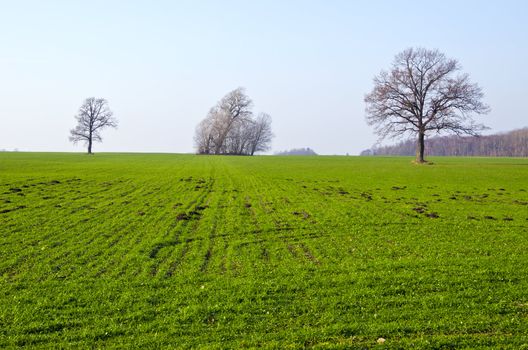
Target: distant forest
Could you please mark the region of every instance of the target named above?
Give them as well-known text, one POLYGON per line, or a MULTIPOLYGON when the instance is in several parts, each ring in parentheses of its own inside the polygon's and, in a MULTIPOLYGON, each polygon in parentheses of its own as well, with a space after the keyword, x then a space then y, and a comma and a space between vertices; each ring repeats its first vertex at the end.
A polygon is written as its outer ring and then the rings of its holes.
POLYGON ((298 148, 280 152, 276 152, 275 155, 317 155, 317 153, 312 149, 308 147, 306 148, 298 148))
MULTIPOLYGON (((432 156, 490 156, 519 157, 528 157, 528 127, 522 129, 514 130, 509 132, 477 137, 468 136, 464 137, 454 136, 436 137, 428 139, 425 145, 425 154, 432 156)), ((394 155, 411 156, 416 154, 416 140, 407 140, 391 146, 376 147, 362 151, 361 156, 376 155, 394 155)))

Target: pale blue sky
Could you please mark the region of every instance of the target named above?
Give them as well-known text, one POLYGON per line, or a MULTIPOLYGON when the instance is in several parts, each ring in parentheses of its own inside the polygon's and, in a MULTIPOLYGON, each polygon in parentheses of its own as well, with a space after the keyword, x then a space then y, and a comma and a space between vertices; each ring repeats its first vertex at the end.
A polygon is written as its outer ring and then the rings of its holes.
POLYGON ((460 61, 464 69, 483 89, 492 112, 480 120, 497 132, 528 126, 528 114, 524 103, 528 96, 526 65, 528 61, 528 6, 526 1, 331 1, 198 1, 0 1, 0 148, 40 151, 85 151, 82 146, 74 146, 68 142, 68 132, 75 124, 73 117, 86 96, 106 97, 120 124, 119 129, 104 131, 104 143, 95 145, 95 151, 172 152, 192 152, 195 125, 205 116, 210 107, 228 91, 243 85, 255 104, 255 111, 271 113, 275 136, 273 151, 296 147, 311 147, 322 154, 356 154, 375 143, 376 137, 365 123, 363 97, 372 87, 372 78, 382 69, 388 68, 395 54, 410 46, 435 48, 460 61))

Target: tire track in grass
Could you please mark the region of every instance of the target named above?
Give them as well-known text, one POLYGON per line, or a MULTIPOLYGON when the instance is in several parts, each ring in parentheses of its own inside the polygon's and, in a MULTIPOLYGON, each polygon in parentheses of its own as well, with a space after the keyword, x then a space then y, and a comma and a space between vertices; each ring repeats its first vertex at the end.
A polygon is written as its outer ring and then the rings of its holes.
MULTIPOLYGON (((264 236, 264 231, 258 219, 258 206, 251 200, 251 196, 249 194, 244 197, 244 209, 240 216, 243 223, 249 223, 249 229, 247 229, 248 233, 251 234, 251 241, 245 241, 245 247, 255 251, 251 259, 254 263, 252 265, 254 270, 257 266, 256 261, 262 262, 267 266, 270 262, 269 241, 264 236)), ((258 186, 256 182, 250 180, 249 187, 252 196, 258 195, 258 186)), ((261 215, 267 215, 262 211, 260 211, 261 215)))
MULTIPOLYGON (((273 256, 278 259, 278 262, 282 261, 289 256, 287 264, 290 264, 295 261, 294 257, 288 253, 286 254, 282 251, 277 249, 277 244, 284 246, 284 237, 278 237, 275 233, 284 232, 292 232, 294 229, 277 208, 277 204, 281 201, 283 197, 281 189, 277 187, 277 182, 273 179, 269 177, 263 177, 261 173, 255 172, 250 168, 235 168, 238 172, 234 178, 249 180, 247 193, 255 195, 258 200, 258 204, 252 207, 259 214, 254 216, 258 223, 258 229, 254 228, 250 230, 259 246, 265 246, 260 250, 259 259, 266 255, 270 264, 273 256), (273 247, 274 254, 269 250, 273 247), (269 242, 274 245, 269 247, 269 242)), ((238 269, 237 266, 239 259, 243 254, 244 247, 255 246, 250 242, 246 241, 236 247, 234 256, 238 257, 234 259, 233 266, 234 273, 236 274, 238 269)))
POLYGON ((298 229, 289 214, 291 201, 285 195, 284 191, 281 192, 279 188, 275 187, 271 195, 275 194, 271 202, 277 204, 272 207, 266 202, 264 202, 263 210, 267 211, 268 215, 273 221, 275 233, 282 233, 279 235, 273 235, 274 240, 280 239, 281 245, 283 247, 278 247, 278 254, 281 260, 289 256, 290 261, 286 264, 302 264, 302 261, 296 251, 291 242, 291 237, 298 229), (286 255, 281 252, 288 252, 286 255))
MULTIPOLYGON (((119 208, 116 206, 106 214, 112 218, 103 220, 99 217, 94 226, 87 232, 92 232, 93 237, 90 241, 80 245, 75 242, 74 246, 78 247, 77 252, 69 262, 73 265, 83 265, 87 267, 83 269, 85 275, 86 269, 93 270, 95 274, 99 276, 107 271, 111 271, 115 268, 117 261, 121 259, 124 254, 118 255, 115 253, 122 250, 132 238, 129 233, 134 231, 140 224, 138 221, 129 219, 129 215, 134 215, 135 210, 123 212, 118 212, 119 208), (108 244, 108 238, 116 235, 118 234, 119 245, 116 240, 114 245, 108 244), (102 234, 101 232, 108 232, 102 234)), ((143 198, 152 187, 138 187, 134 198, 143 198)))
MULTIPOLYGON (((181 265, 184 259, 190 248, 190 246, 194 239, 187 237, 186 239, 180 238, 182 247, 177 257, 169 266, 165 274, 166 278, 172 277, 177 268, 181 265)), ((209 208, 211 201, 211 194, 213 190, 215 179, 210 179, 211 183, 208 188, 206 200, 203 205, 198 205, 195 209, 201 211, 209 208)), ((191 228, 187 231, 192 236, 194 232, 198 229, 202 219, 201 217, 197 220, 193 220, 191 228)), ((185 232, 182 232, 178 237, 182 237, 185 232)), ((206 214, 201 213, 202 216, 206 214)))
POLYGON ((208 207, 201 218, 193 229, 188 231, 181 238, 183 245, 183 256, 176 256, 173 263, 177 266, 173 271, 173 276, 177 270, 179 274, 188 274, 193 275, 197 273, 206 273, 210 271, 211 262, 217 255, 218 249, 216 245, 218 238, 226 235, 218 233, 227 217, 225 211, 228 206, 225 201, 228 199, 225 194, 226 189, 230 180, 222 163, 217 158, 210 158, 211 165, 210 178, 214 180, 210 189, 210 195, 206 203, 208 207), (218 165, 222 167, 220 170, 216 170, 218 165))
MULTIPOLYGON (((211 194, 215 179, 211 179, 202 186, 201 186, 204 190, 199 191, 199 195, 185 205, 185 213, 180 213, 174 220, 167 230, 164 236, 168 236, 171 232, 173 235, 170 239, 156 244, 151 250, 149 254, 149 258, 156 259, 156 261, 151 268, 150 276, 156 276, 164 263, 168 263, 168 258, 169 260, 172 252, 165 248, 169 248, 174 247, 182 244, 181 235, 188 230, 192 230, 196 228, 202 216, 202 212, 205 208, 205 204, 211 194), (159 259, 159 254, 162 249, 168 251, 164 254, 163 259, 159 259), (189 211, 190 208, 194 208, 193 210, 189 211)), ((171 262, 166 270, 171 271, 171 265, 174 265, 174 269, 179 263, 171 262)), ((172 270, 168 275, 172 276, 174 270, 172 270)), ((187 251, 183 247, 181 251, 187 251)), ((203 185, 205 182, 199 182, 203 185)), ((167 278, 167 272, 164 274, 167 278)))
MULTIPOLYGON (((129 237, 128 232, 133 231, 138 224, 127 219, 125 220, 120 219, 123 215, 114 215, 115 211, 119 209, 116 205, 112 210, 98 213, 95 225, 79 234, 79 228, 75 227, 68 230, 63 230, 59 236, 61 237, 59 249, 53 249, 57 253, 50 255, 48 250, 49 259, 41 260, 41 266, 52 266, 56 262, 60 262, 56 266, 66 272, 62 267, 74 267, 84 265, 90 270, 98 266, 113 265, 112 257, 117 256, 113 251, 122 247, 122 242, 119 246, 111 245, 107 245, 108 238, 116 235, 101 234, 101 232, 120 232, 127 231, 127 235, 120 234, 117 239, 120 240, 124 237, 129 237), (109 220, 102 218, 100 214, 112 218, 109 220)), ((103 267, 97 269, 96 273, 101 273, 108 269, 103 267)), ((71 270, 66 276, 70 276, 75 275, 75 270, 71 270)), ((83 268, 83 275, 86 276, 86 268, 83 268)), ((145 188, 140 192, 145 194, 145 188)), ((61 226, 57 222, 54 226, 61 226)), ((42 271, 39 272, 43 278, 42 271)))
POLYGON ((225 197, 220 195, 221 196, 217 196, 218 200, 216 202, 214 206, 216 210, 214 211, 208 238, 208 246, 207 250, 203 256, 203 260, 200 266, 199 272, 206 273, 211 262, 213 255, 213 251, 215 250, 215 246, 219 224, 221 224, 221 220, 231 216, 225 215, 227 206, 225 204, 225 197))
MULTIPOLYGON (((86 222, 86 220, 82 220, 78 222, 71 223, 71 218, 63 215, 57 216, 60 220, 50 221, 46 221, 46 227, 39 226, 43 232, 54 232, 52 233, 45 233, 41 240, 43 242, 48 243, 51 238, 59 239, 53 246, 58 247, 65 246, 62 248, 68 248, 72 244, 69 242, 75 241, 76 245, 82 247, 93 242, 96 237, 91 235, 86 235, 87 231, 83 231, 83 234, 78 234, 77 228, 80 222, 86 222), (59 226, 60 228, 60 234, 56 233, 59 226)), ((51 251, 56 251, 56 255, 51 255, 49 250, 45 251, 50 261, 55 261, 59 255, 59 257, 63 255, 61 249, 54 249, 51 251)), ((67 250, 71 253, 71 249, 67 250)), ((41 248, 46 248, 46 245, 41 248)))
MULTIPOLYGON (((304 257, 307 261, 316 265, 321 265, 321 261, 307 243, 318 239, 323 236, 332 236, 325 233, 329 227, 320 225, 312 214, 317 208, 312 208, 306 205, 315 203, 320 207, 319 202, 313 202, 313 194, 300 191, 292 191, 291 184, 283 183, 287 185, 276 185, 276 187, 282 191, 281 196, 287 195, 294 198, 285 201, 289 210, 295 206, 299 208, 290 212, 295 218, 296 223, 292 225, 292 234, 283 237, 287 243, 287 248, 291 255, 297 259, 304 257), (295 237, 292 242, 291 237, 295 237), (302 233, 303 230, 307 233, 302 233)), ((329 240, 334 237, 328 237, 329 240)), ((321 244, 316 247, 321 247, 321 244)))
MULTIPOLYGON (((341 194, 346 192, 340 189, 339 197, 325 196, 325 204, 320 203, 320 191, 314 191, 311 187, 315 186, 320 187, 322 183, 314 183, 303 181, 303 186, 297 190, 288 187, 295 187, 299 185, 297 182, 290 181, 289 186, 276 186, 283 188, 284 193, 288 193, 293 197, 288 203, 293 210, 291 214, 295 216, 297 222, 294 235, 285 235, 284 239, 288 240, 291 246, 287 251, 298 256, 304 256, 307 260, 317 265, 322 264, 321 256, 324 260, 341 255, 336 252, 340 251, 343 246, 343 242, 333 232, 343 232, 342 224, 350 220, 348 213, 349 209, 346 204, 342 202, 341 194), (326 207, 331 207, 332 211, 320 211, 322 204, 326 207), (326 217, 329 214, 335 217, 330 220, 326 217), (292 243, 288 237, 295 237, 292 243)), ((348 227, 347 223, 344 227, 348 227)))
POLYGON ((179 265, 181 261, 187 253, 189 242, 183 239, 186 233, 191 232, 197 228, 202 216, 202 211, 205 210, 215 183, 214 170, 208 166, 206 167, 207 172, 198 177, 196 169, 192 173, 193 176, 184 176, 176 180, 192 188, 193 192, 198 192, 198 196, 196 196, 174 208, 180 212, 177 216, 170 218, 171 222, 163 237, 167 237, 174 233, 173 237, 157 243, 154 247, 150 247, 149 259, 157 259, 154 266, 157 275, 163 270, 163 266, 167 265, 167 270, 163 276, 167 277, 167 272, 170 277, 179 265), (160 249, 166 253, 165 259, 159 259, 159 255, 160 249), (175 256, 179 256, 174 260, 170 263, 170 258, 175 256))
POLYGON ((166 278, 184 274, 193 276, 198 272, 200 272, 199 268, 203 261, 203 256, 207 253, 202 250, 206 240, 210 235, 210 221, 215 218, 215 212, 217 205, 215 202, 218 197, 218 188, 222 187, 222 177, 216 177, 216 168, 214 162, 217 160, 208 159, 211 164, 208 168, 208 173, 203 176, 208 179, 209 185, 207 185, 207 196, 199 202, 195 203, 195 209, 200 212, 199 220, 195 220, 199 217, 190 217, 188 229, 181 232, 179 236, 177 245, 178 249, 173 249, 171 254, 166 263, 163 276, 166 278))
POLYGON ((277 180, 269 177, 262 177, 260 173, 256 173, 243 169, 249 173, 238 174, 237 178, 249 179, 248 184, 249 192, 257 196, 259 206, 251 206, 253 230, 250 231, 256 236, 253 242, 245 242, 243 247, 254 247, 256 243, 260 248, 259 255, 248 257, 254 260, 256 258, 269 264, 271 262, 269 246, 271 242, 283 247, 279 249, 276 254, 279 259, 284 259, 286 256, 290 256, 292 261, 302 264, 308 261, 319 264, 320 262, 306 245, 302 248, 297 247, 298 233, 308 229, 301 225, 288 214, 292 206, 292 201, 288 198, 292 193, 289 184, 285 187, 280 184, 277 180), (271 225, 270 230, 263 230, 259 221, 265 218, 271 225), (290 242, 293 234, 296 233, 294 242, 290 242), (282 254, 283 249, 287 251, 287 255, 282 254), (259 212, 258 221, 256 212, 257 208, 259 212), (273 233, 281 233, 279 236, 273 233), (263 235, 266 231, 267 235, 263 235))
POLYGON ((228 217, 231 219, 226 222, 224 230, 227 233, 222 236, 223 244, 223 253, 220 260, 219 269, 221 273, 229 273, 235 276, 254 270, 254 259, 249 259, 248 256, 254 248, 258 232, 255 228, 255 221, 251 214, 255 207, 251 202, 251 198, 254 194, 252 185, 253 179, 247 176, 238 169, 229 167, 229 176, 231 192, 226 192, 226 199, 230 199, 228 217))
MULTIPOLYGON (((259 258, 266 263, 269 263, 270 258, 268 245, 263 237, 262 228, 257 218, 257 214, 254 203, 252 203, 250 195, 246 195, 244 203, 244 207, 246 208, 246 213, 249 214, 252 230, 254 234, 256 240, 261 240, 259 258)), ((262 184, 254 177, 249 177, 250 181, 250 186, 252 194, 260 197, 259 203, 262 205, 262 199, 258 190, 262 184)))

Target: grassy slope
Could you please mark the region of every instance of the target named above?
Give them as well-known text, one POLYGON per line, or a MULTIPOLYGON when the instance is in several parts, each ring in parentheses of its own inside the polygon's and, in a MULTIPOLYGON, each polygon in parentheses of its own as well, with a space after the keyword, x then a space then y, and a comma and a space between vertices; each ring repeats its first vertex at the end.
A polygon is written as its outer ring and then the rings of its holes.
POLYGON ((430 348, 519 347, 528 342, 528 161, 524 159, 471 159, 437 158, 434 166, 413 166, 408 158, 302 157, 204 157, 177 155, 98 154, 92 157, 76 154, 0 154, 0 346, 67 347, 180 347, 235 348, 263 346, 273 348, 375 348, 378 337, 386 337, 385 348, 425 347, 430 348))

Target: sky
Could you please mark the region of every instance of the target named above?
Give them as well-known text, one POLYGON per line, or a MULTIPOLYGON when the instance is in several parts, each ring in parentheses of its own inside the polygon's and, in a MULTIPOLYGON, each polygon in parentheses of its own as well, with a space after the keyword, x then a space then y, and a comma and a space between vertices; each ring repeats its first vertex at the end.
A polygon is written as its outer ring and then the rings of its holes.
POLYGON ((219 99, 233 89, 243 86, 254 103, 254 111, 271 114, 274 137, 271 152, 308 146, 320 154, 357 154, 376 143, 377 137, 366 123, 364 97, 373 87, 372 78, 382 70, 389 69, 394 56, 408 47, 437 49, 460 62, 464 71, 482 88, 492 112, 477 119, 491 128, 490 132, 499 132, 528 126, 528 114, 524 102, 528 97, 528 1, 407 1, 299 0, 233 1, 229 0, 155 1, 112 0, 0 1, 0 150, 85 152, 82 144, 74 145, 68 141, 69 130, 75 126, 74 117, 86 97, 105 97, 119 122, 119 129, 103 131, 103 143, 94 144, 94 152, 159 152, 182 153, 193 152, 193 137, 196 126, 219 99))

